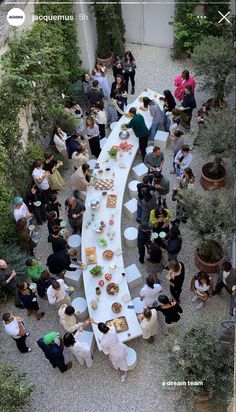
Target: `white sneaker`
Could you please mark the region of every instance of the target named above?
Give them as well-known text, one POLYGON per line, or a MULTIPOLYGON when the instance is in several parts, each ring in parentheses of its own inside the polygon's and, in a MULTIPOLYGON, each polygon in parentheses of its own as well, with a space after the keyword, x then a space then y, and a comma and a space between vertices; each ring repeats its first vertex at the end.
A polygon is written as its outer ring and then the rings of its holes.
POLYGON ((202 300, 200 303, 196 305, 196 309, 198 309, 198 310, 202 308, 204 304, 203 304, 202 300))
POLYGON ((127 377, 127 374, 122 374, 121 379, 120 379, 122 383, 124 383, 127 377))
POLYGON ((191 302, 196 302, 198 299, 197 295, 194 295, 191 300, 193 301, 191 302))
POLYGON ((29 347, 27 353, 28 351, 28 353, 32 351, 32 348, 29 347))

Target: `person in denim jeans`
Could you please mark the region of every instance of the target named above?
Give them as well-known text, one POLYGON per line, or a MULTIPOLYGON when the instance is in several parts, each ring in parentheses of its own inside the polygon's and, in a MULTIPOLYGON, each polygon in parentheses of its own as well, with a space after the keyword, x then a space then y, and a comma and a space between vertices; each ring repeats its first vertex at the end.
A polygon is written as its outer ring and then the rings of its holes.
POLYGON ((149 99, 148 97, 144 97, 143 100, 143 107, 141 107, 141 110, 146 111, 149 109, 151 117, 152 117, 152 123, 149 134, 149 140, 153 142, 157 131, 163 123, 163 113, 161 109, 157 103, 153 100, 149 99))

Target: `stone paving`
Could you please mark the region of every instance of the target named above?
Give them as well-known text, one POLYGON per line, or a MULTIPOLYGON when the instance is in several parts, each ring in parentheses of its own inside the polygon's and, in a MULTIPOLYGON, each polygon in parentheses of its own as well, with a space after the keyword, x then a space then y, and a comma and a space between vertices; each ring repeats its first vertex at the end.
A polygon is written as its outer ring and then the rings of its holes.
MULTIPOLYGON (((102 412, 108 409, 112 412, 125 411, 147 412, 151 411, 162 412, 167 410, 185 412, 185 408, 177 406, 179 394, 169 389, 163 389, 162 382, 168 379, 167 371, 168 355, 168 337, 162 336, 160 332, 151 346, 140 337, 127 343, 137 351, 138 359, 138 365, 133 371, 129 372, 127 381, 123 384, 119 381, 116 371, 112 369, 109 359, 95 347, 94 356, 94 365, 92 369, 81 367, 73 358, 73 369, 62 375, 57 369, 53 369, 37 346, 36 341, 48 331, 55 330, 63 332, 58 323, 57 311, 44 300, 39 299, 41 309, 46 311, 45 317, 38 322, 32 318, 27 318, 25 310, 18 312, 11 303, 1 307, 1 311, 11 311, 24 317, 27 328, 31 333, 27 343, 34 349, 30 354, 22 355, 18 352, 13 341, 1 331, 1 360, 13 363, 21 372, 27 372, 28 379, 35 384, 35 388, 30 406, 24 412, 48 412, 52 410, 74 412, 102 412)), ((162 93, 164 89, 174 90, 173 83, 175 76, 185 69, 191 69, 189 62, 183 63, 171 61, 169 49, 129 44, 129 48, 135 56, 137 65, 136 86, 136 92, 134 99, 146 86, 162 93)), ((191 277, 197 270, 194 264, 193 252, 195 241, 186 226, 182 226, 183 248, 178 258, 185 263, 186 271, 186 277, 181 298, 181 305, 184 311, 179 328, 184 325, 191 326, 205 322, 216 330, 219 322, 228 317, 228 297, 224 291, 221 296, 210 299, 202 310, 198 311, 194 309, 189 291, 191 277)), ((141 271, 144 280, 148 273, 148 267, 138 263, 138 254, 136 248, 128 248, 124 254, 124 262, 125 266, 135 262, 141 271)), ((51 251, 51 247, 47 242, 47 229, 45 225, 41 230, 41 239, 37 249, 37 254, 44 262, 51 251)), ((201 190, 199 183, 200 166, 203 161, 199 153, 194 150, 192 167, 197 180, 196 189, 201 190)), ((175 176, 169 174, 172 164, 172 154, 168 149, 165 153, 164 173, 171 181, 171 188, 175 180, 175 176)), ((196 96, 198 106, 208 98, 197 87, 196 96)), ((131 224, 123 212, 122 219, 122 231, 131 224)), ((170 295, 165 279, 166 272, 162 273, 163 292, 170 295)), ((65 197, 70 193, 68 187, 64 192, 60 193, 59 198, 63 205, 65 197)), ((175 205, 168 195, 167 200, 168 207, 175 211, 175 205)), ((195 134, 185 134, 186 140, 191 145, 195 134)), ((132 297, 138 296, 139 288, 131 290, 132 297)), ((72 172, 72 166, 65 176, 66 182, 72 172)), ((75 291, 74 295, 83 296, 83 290, 75 291)), ((196 131, 196 112, 193 121, 193 127, 196 131)), ((135 160, 135 164, 141 161, 139 154, 135 160)), ((124 201, 129 199, 128 190, 125 195, 124 201)), ((72 357, 66 350, 66 358, 72 357)), ((133 179, 130 173, 129 180, 133 179)), ((131 95, 128 101, 132 101, 131 95)))

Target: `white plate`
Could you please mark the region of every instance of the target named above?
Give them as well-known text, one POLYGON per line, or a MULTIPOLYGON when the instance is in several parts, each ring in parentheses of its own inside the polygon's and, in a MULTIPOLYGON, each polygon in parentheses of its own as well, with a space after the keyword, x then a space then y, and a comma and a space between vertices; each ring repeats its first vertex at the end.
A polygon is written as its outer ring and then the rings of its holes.
POLYGON ((92 229, 98 233, 101 233, 104 229, 104 228, 101 230, 99 230, 100 225, 100 221, 95 221, 93 224, 92 228, 94 228, 92 229))
POLYGON ((159 233, 159 237, 161 238, 165 238, 167 234, 163 231, 159 233))
POLYGON ((100 199, 98 198, 92 198, 89 202, 89 204, 92 209, 96 209, 100 207, 101 203, 100 199), (99 202, 96 206, 92 206, 92 204, 96 204, 94 203, 99 202))

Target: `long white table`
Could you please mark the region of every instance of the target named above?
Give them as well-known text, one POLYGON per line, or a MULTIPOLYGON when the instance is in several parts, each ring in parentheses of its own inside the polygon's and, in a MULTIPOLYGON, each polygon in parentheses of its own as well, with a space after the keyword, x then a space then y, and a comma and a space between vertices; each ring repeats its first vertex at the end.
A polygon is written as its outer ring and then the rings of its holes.
MULTIPOLYGON (((104 250, 98 246, 97 241, 99 237, 105 238, 108 242, 107 249, 114 251, 119 248, 122 249, 121 238, 121 219, 123 202, 123 198, 130 169, 138 149, 138 140, 131 129, 129 129, 130 136, 127 142, 133 145, 132 153, 122 152, 122 158, 118 155, 116 160, 112 160, 107 152, 114 145, 118 145, 124 141, 119 138, 119 133, 121 130, 121 124, 130 122, 126 116, 123 116, 112 131, 100 154, 98 161, 105 173, 96 176, 101 179, 110 178, 114 180, 114 186, 112 190, 106 190, 108 194, 113 193, 118 194, 116 208, 106 208, 107 196, 103 196, 101 191, 96 190, 92 187, 88 187, 86 199, 86 210, 83 217, 82 240, 81 251, 82 257, 82 261, 86 263, 86 258, 85 247, 96 247, 97 257, 97 264, 103 266, 103 276, 94 278, 89 271, 96 265, 87 265, 87 269, 83 271, 83 277, 85 293, 87 301, 89 314, 96 322, 105 322, 120 316, 125 316, 128 324, 128 331, 119 333, 119 339, 123 342, 133 339, 141 335, 141 329, 134 309, 127 308, 133 302, 124 303, 121 297, 127 294, 130 295, 126 278, 121 275, 124 270, 123 255, 115 255, 111 261, 104 260, 103 255, 104 250), (109 282, 105 280, 105 284, 101 289, 101 293, 96 310, 91 308, 91 301, 96 299, 95 289, 98 285, 99 280, 104 278, 105 273, 112 273, 112 282, 119 283, 119 294, 111 297, 106 291, 106 286, 109 282), (92 228, 91 214, 95 214, 95 220, 104 221, 106 225, 103 233, 96 233, 92 228), (101 204, 98 209, 91 209, 89 204, 92 198, 100 198, 101 204), (113 313, 111 306, 115 302, 120 302, 122 305, 122 311, 118 314, 113 313), (111 215, 114 215, 115 224, 111 226, 108 222, 111 215), (107 235, 107 231, 114 232, 114 237, 112 241, 107 235), (110 264, 114 264, 118 267, 113 271, 110 268, 110 264), (119 163, 125 162, 126 168, 120 168, 119 163), (110 167, 111 171, 105 172, 105 167, 110 167), (109 158, 109 163, 105 162, 109 158), (91 222, 89 226, 87 222, 91 222)), ((159 100, 160 94, 149 90, 148 92, 144 92, 131 104, 129 104, 126 111, 131 107, 139 108, 142 104, 139 99, 146 96, 157 101, 162 106, 159 100)), ((143 111, 139 109, 138 112, 142 114, 145 120, 147 127, 150 128, 152 120, 149 111, 143 111)), ((99 342, 102 336, 96 325, 92 325, 99 350, 101 350, 99 342)), ((129 253, 129 249, 125 248, 122 253, 129 253)))

